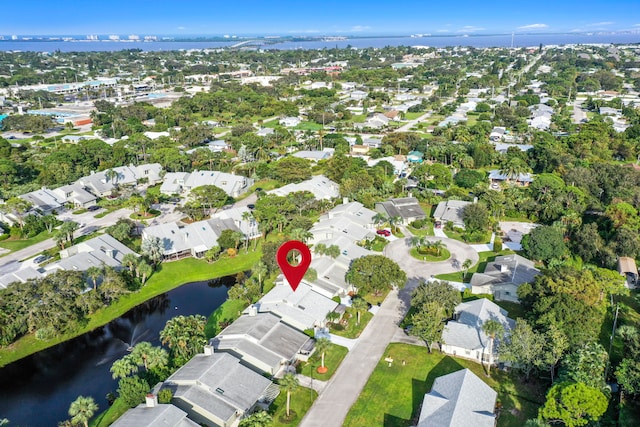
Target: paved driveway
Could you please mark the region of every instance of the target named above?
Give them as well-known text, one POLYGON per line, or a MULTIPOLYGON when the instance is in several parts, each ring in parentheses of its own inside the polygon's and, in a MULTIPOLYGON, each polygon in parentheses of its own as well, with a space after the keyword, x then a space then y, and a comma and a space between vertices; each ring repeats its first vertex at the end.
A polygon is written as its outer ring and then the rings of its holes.
POLYGON ((428 240, 432 242, 439 240, 444 243, 451 254, 451 259, 439 262, 428 262, 420 261, 410 256, 408 252, 411 248, 409 239, 399 239, 388 244, 384 249, 384 255, 395 261, 406 272, 408 279, 426 280, 435 275, 460 271, 461 266, 465 259, 471 259, 474 266, 479 260, 478 253, 470 246, 462 242, 450 238, 434 237, 427 237, 428 240))

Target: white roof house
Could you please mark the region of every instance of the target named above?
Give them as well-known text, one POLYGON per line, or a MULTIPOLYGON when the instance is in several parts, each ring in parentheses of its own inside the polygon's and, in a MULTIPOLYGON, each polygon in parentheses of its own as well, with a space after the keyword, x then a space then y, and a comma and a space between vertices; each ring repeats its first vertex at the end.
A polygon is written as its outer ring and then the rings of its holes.
POLYGON ((212 346, 205 346, 205 354, 196 355, 167 379, 161 387, 173 390, 173 404, 187 413, 190 419, 204 425, 233 426, 260 403, 268 400, 267 395, 271 388, 276 388, 270 380, 241 364, 239 359, 227 353, 214 353, 212 346))
POLYGON ((236 197, 245 192, 253 185, 254 180, 240 175, 236 175, 217 171, 198 171, 196 170, 187 176, 183 187, 185 191, 189 191, 195 188, 206 185, 214 185, 222 189, 231 197, 236 197))
POLYGON ((147 402, 128 410, 119 418, 110 425, 114 427, 197 427, 200 425, 187 418, 186 412, 171 404, 158 404, 155 397, 151 397, 152 403, 147 402))
POLYGON ((321 151, 315 150, 302 150, 297 152, 291 155, 294 157, 305 159, 315 162, 322 160, 326 160, 332 157, 335 149, 330 148, 326 148, 321 151))
POLYGON ((58 270, 77 271, 85 271, 92 267, 110 266, 116 268, 122 268, 122 258, 128 254, 138 255, 126 246, 108 234, 103 234, 60 251, 60 260, 46 266, 45 270, 47 274, 58 270))
POLYGON ((61 197, 53 191, 44 187, 43 188, 18 196, 22 199, 30 203, 34 209, 38 209, 44 213, 50 213, 55 210, 59 210, 65 202, 65 199, 61 197))
POLYGON ((272 375, 278 374, 287 364, 292 363, 301 356, 307 356, 313 348, 313 343, 308 336, 282 322, 279 317, 271 313, 262 313, 250 312, 250 315, 243 315, 226 328, 217 336, 211 339, 210 343, 216 351, 221 351, 231 353, 260 372, 266 372, 272 375))
POLYGON ((495 363, 498 355, 499 339, 492 346, 491 355, 488 348, 489 338, 482 330, 482 325, 489 320, 496 320, 502 324, 506 335, 515 326, 515 322, 507 316, 507 311, 485 298, 475 300, 459 304, 455 309, 454 320, 450 320, 444 328, 442 335, 442 352, 473 360, 480 363, 484 362, 495 363))
POLYGON ((458 371, 436 378, 430 392, 425 395, 417 427, 494 427, 496 422, 495 409, 497 393, 469 369, 463 369, 458 371))
POLYGON ((67 203, 71 203, 77 207, 86 207, 94 204, 97 199, 96 196, 85 190, 83 186, 77 183, 59 187, 53 190, 56 195, 67 203))
POLYGON ((163 183, 160 188, 160 192, 163 194, 168 195, 178 194, 182 193, 184 185, 189 174, 185 172, 170 172, 165 174, 163 183))
POLYGON ((300 124, 301 123, 301 119, 297 117, 286 117, 279 120, 279 124, 286 127, 294 127, 300 124))
POLYGON ((436 221, 441 221, 444 223, 451 222, 455 227, 464 228, 464 222, 462 218, 462 212, 464 208, 473 203, 469 202, 456 200, 450 200, 448 201, 440 202, 435 209, 433 216, 436 221))
POLYGON ((296 192, 307 191, 313 194, 316 200, 328 200, 339 197, 339 185, 323 175, 317 175, 319 176, 314 176, 308 180, 297 183, 288 184, 282 187, 273 190, 267 191, 267 194, 274 194, 278 196, 286 196, 289 194, 296 192))
POLYGON ((295 292, 292 289, 285 281, 284 276, 280 275, 276 280, 276 286, 259 300, 254 306, 259 312, 270 312, 280 317, 282 321, 300 330, 311 329, 317 326, 324 326, 324 322, 327 314, 335 309, 339 304, 328 297, 319 293, 304 281, 300 283, 295 292))

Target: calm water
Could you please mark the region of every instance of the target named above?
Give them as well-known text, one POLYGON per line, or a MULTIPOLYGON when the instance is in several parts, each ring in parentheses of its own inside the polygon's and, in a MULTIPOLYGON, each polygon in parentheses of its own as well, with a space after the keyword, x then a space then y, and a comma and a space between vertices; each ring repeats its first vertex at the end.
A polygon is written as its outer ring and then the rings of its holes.
MULTIPOLYGON (((349 46, 358 48, 394 46, 420 46, 443 47, 452 46, 495 47, 510 47, 512 41, 511 34, 488 36, 452 36, 412 38, 408 37, 384 37, 358 38, 336 41, 319 41, 287 42, 264 46, 265 49, 280 49, 284 50, 303 49, 345 48, 349 46)), ((144 51, 161 51, 217 48, 230 46, 241 40, 236 40, 229 42, 182 42, 178 41, 156 42, 104 42, 96 41, 68 42, 56 41, 50 42, 28 41, 11 41, 5 40, 0 42, 0 51, 26 51, 53 52, 58 50, 63 52, 82 51, 114 51, 128 49, 140 49, 144 51)), ((512 43, 516 47, 538 46, 541 42, 544 45, 613 43, 617 44, 640 43, 640 34, 613 34, 609 35, 563 34, 556 34, 520 35, 516 34, 512 43)))
POLYGON ((0 369, 0 419, 9 418, 11 427, 56 427, 58 422, 69 418, 67 411, 71 403, 78 395, 92 396, 99 406, 99 413, 107 408, 106 394, 117 390, 117 381, 112 379, 109 370, 113 362, 127 353, 128 347, 142 341, 148 341, 159 346, 159 333, 170 318, 179 315, 201 314, 207 317, 226 300, 228 286, 234 284, 234 277, 230 276, 211 282, 197 282, 184 285, 170 292, 154 298, 139 306, 104 327, 0 369))

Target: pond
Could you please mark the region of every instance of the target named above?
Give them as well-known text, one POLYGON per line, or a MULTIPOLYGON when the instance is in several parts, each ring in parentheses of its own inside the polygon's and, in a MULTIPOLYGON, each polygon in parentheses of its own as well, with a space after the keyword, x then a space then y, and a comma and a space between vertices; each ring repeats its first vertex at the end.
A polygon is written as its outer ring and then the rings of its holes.
POLYGON ((109 369, 114 361, 126 354, 128 348, 143 340, 159 346, 159 332, 164 328, 166 321, 178 315, 200 314, 207 317, 226 300, 228 287, 235 283, 234 275, 210 281, 189 283, 145 302, 107 325, 77 338, 18 361, 0 369, 0 419, 7 418, 11 426, 30 427, 54 427, 61 421, 68 419, 68 407, 79 395, 92 396, 99 406, 98 414, 108 408, 106 394, 117 391, 117 381, 112 379, 109 369))

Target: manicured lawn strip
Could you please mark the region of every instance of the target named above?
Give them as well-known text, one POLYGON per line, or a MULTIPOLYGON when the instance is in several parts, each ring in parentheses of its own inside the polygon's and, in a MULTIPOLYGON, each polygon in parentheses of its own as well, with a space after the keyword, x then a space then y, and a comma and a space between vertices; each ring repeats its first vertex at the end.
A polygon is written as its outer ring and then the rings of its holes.
POLYGON ((249 305, 246 301, 228 299, 209 316, 205 328, 205 332, 207 339, 213 338, 221 332, 223 328, 220 325, 221 322, 231 323, 239 317, 242 312, 249 305))
POLYGON ((330 330, 333 334, 347 338, 354 339, 358 337, 362 332, 368 323, 372 318, 373 314, 369 312, 362 312, 360 318, 360 323, 361 324, 357 325, 357 313, 350 308, 348 308, 345 315, 348 319, 348 323, 344 329, 340 329, 341 325, 330 325, 330 330))
POLYGON ((286 416, 286 398, 287 394, 283 389, 270 407, 269 412, 272 415, 273 421, 270 425, 273 427, 294 427, 298 425, 317 397, 317 393, 311 389, 302 387, 298 387, 295 391, 291 393, 290 404, 290 409, 292 413, 295 412, 296 416, 292 421, 284 423, 280 421, 280 418, 286 416))
POLYGON ((451 230, 445 230, 445 234, 450 238, 457 240, 464 243, 471 244, 477 244, 488 243, 490 242, 491 234, 487 232, 484 236, 484 238, 478 241, 470 242, 465 241, 463 238, 463 233, 459 233, 455 231, 451 230))
POLYGON ((425 394, 430 390, 435 378, 467 367, 498 392, 498 400, 503 406, 497 425, 501 427, 521 427, 527 419, 536 418, 538 406, 544 402, 544 387, 531 380, 528 384, 503 372, 493 371, 491 378, 486 377, 483 368, 477 363, 460 359, 455 359, 438 352, 428 354, 425 348, 406 344, 390 344, 368 381, 363 391, 347 416, 344 426, 383 425, 387 427, 406 427, 417 424, 419 409, 425 394), (395 360, 391 367, 383 360, 389 356, 395 360), (406 365, 402 366, 402 360, 406 360, 406 365))
POLYGON ((428 226, 424 228, 418 229, 411 226, 407 226, 407 229, 415 236, 434 236, 433 228, 430 223, 429 226, 428 226))
POLYGON ((103 412, 99 414, 89 422, 89 427, 106 427, 113 423, 129 409, 130 409, 124 402, 123 400, 118 398, 114 402, 108 409, 103 412))
POLYGON ((298 367, 298 372, 308 377, 325 381, 331 378, 348 352, 348 348, 334 344, 330 344, 325 354, 325 366, 329 370, 323 374, 318 373, 317 369, 321 364, 321 354, 315 353, 315 351, 307 363, 301 363, 298 367))
POLYGON ((413 247, 410 251, 410 255, 414 258, 420 260, 420 261, 431 262, 443 261, 449 259, 451 256, 450 252, 447 249, 443 248, 440 251, 440 255, 424 255, 419 253, 417 248, 413 247))
POLYGON ((32 245, 43 241, 53 237, 53 233, 48 233, 46 230, 33 237, 26 239, 20 239, 16 240, 10 239, 0 241, 0 247, 7 249, 12 252, 20 250, 32 245))
POLYGON ((179 261, 163 263, 160 270, 151 277, 145 286, 137 292, 126 295, 112 305, 96 312, 89 319, 88 323, 73 332, 60 336, 48 341, 38 341, 33 334, 25 336, 10 346, 0 350, 0 367, 27 356, 78 336, 104 325, 119 317, 134 307, 156 296, 187 283, 220 277, 248 270, 258 261, 261 255, 261 251, 257 251, 239 255, 234 258, 223 259, 211 264, 199 259, 189 258, 179 261))

